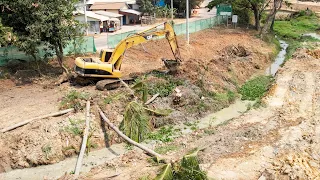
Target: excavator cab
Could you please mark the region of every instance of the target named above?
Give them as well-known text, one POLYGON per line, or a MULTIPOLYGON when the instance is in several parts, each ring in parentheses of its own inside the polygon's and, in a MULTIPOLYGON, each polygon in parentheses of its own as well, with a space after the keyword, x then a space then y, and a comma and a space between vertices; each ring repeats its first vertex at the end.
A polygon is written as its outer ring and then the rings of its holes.
POLYGON ((104 49, 103 51, 103 48, 100 52, 100 61, 103 62, 108 62, 110 59, 112 55, 113 51, 112 49, 104 49))

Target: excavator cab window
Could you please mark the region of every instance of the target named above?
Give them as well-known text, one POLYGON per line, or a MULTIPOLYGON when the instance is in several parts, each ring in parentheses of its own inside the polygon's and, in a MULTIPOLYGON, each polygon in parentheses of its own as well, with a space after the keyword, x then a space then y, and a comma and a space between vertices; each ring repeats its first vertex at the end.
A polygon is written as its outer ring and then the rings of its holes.
POLYGON ((108 52, 107 50, 105 57, 105 62, 108 62, 111 57, 112 53, 113 52, 108 52))
POLYGON ((102 50, 101 49, 100 54, 99 56, 101 61, 104 62, 108 62, 111 57, 112 53, 112 51, 102 50))

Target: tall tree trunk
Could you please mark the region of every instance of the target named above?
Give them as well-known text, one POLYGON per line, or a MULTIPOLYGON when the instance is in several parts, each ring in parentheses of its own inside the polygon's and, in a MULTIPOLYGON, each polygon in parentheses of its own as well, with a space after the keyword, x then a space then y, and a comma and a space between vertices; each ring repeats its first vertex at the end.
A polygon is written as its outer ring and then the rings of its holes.
POLYGON ((270 32, 272 24, 275 18, 276 13, 281 9, 282 4, 283 0, 274 0, 273 7, 270 13, 269 13, 267 17, 266 22, 260 32, 260 36, 262 37, 266 34, 270 32))
POLYGON ((274 29, 275 16, 272 21, 272 23, 270 29, 273 33, 274 30, 273 27, 274 29))
POLYGON ((254 13, 255 23, 255 29, 259 31, 260 29, 260 16, 258 8, 256 5, 253 5, 252 8, 254 13))
POLYGON ((69 75, 69 71, 68 70, 63 64, 63 48, 61 44, 59 43, 57 43, 55 47, 55 49, 57 57, 58 62, 60 66, 67 75, 69 75))

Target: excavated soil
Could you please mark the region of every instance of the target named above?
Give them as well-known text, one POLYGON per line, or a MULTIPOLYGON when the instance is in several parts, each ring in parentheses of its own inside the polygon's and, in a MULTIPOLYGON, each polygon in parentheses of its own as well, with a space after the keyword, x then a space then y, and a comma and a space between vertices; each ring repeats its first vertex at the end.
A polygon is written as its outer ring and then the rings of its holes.
MULTIPOLYGON (((186 81, 186 85, 179 87, 183 92, 185 100, 190 107, 203 97, 197 93, 202 89, 215 92, 225 89, 233 90, 236 86, 241 84, 255 73, 263 72, 271 60, 275 48, 254 37, 250 32, 230 30, 215 30, 211 29, 192 34, 190 45, 186 45, 183 36, 178 38, 180 48, 183 61, 179 73, 174 77, 186 81), (188 95, 195 97, 192 101, 188 95)), ((25 168, 55 163, 75 154, 79 151, 81 140, 81 134, 78 130, 83 128, 84 113, 80 111, 57 117, 36 121, 17 129, 0 135, 0 172, 5 172, 17 168, 25 168)), ((0 112, 1 118, 0 123, 1 127, 6 127, 27 119, 58 111, 60 102, 63 96, 72 89, 90 94, 94 101, 98 101, 104 108, 112 122, 118 126, 122 120, 125 104, 129 101, 126 90, 120 88, 116 90, 100 92, 95 90, 94 86, 80 87, 72 87, 67 83, 58 86, 54 86, 54 79, 46 79, 31 78, 30 82, 24 85, 18 84, 16 80, 0 80, 0 91, 1 107, 0 112), (117 100, 110 103, 105 101, 111 96, 117 96, 117 100)), ((152 41, 128 50, 123 65, 124 74, 135 73, 145 73, 157 69, 163 68, 161 57, 172 59, 173 57, 169 46, 165 39, 152 41)), ((103 148, 122 141, 114 133, 109 131, 101 121, 95 109, 92 109, 92 133, 91 138, 92 148, 103 148)), ((202 117, 196 113, 188 114, 182 104, 178 105, 172 105, 174 95, 172 91, 170 96, 157 99, 151 107, 168 107, 175 110, 168 119, 153 118, 175 124, 184 118, 184 122, 202 117)), ((71 65, 72 59, 65 63, 71 65)), ((214 108, 210 110, 218 110, 222 107, 214 108)))

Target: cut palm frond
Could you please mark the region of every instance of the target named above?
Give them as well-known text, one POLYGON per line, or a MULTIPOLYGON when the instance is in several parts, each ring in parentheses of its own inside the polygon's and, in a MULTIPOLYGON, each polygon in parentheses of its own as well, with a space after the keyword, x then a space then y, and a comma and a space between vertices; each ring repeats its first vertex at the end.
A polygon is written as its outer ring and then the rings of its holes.
POLYGON ((147 110, 149 112, 155 114, 153 115, 162 116, 166 116, 171 115, 169 114, 173 112, 173 110, 171 109, 161 109, 157 108, 159 109, 156 109, 152 110, 154 109, 145 108, 145 110, 147 110))
POLYGON ((175 179, 187 179, 202 180, 206 180, 208 179, 206 173, 202 171, 201 170, 199 164, 198 156, 197 155, 199 151, 199 149, 197 149, 195 150, 189 154, 185 155, 181 161, 180 165, 179 170, 176 174, 175 172, 175 179))
POLYGON ((125 110, 124 118, 123 122, 123 126, 122 128, 124 133, 133 140, 137 142, 142 142, 148 134, 149 134, 151 130, 150 128, 149 117, 145 109, 142 104, 135 101, 131 101, 127 106, 125 110))
POLYGON ((162 171, 156 178, 156 180, 161 179, 161 178, 167 180, 190 180, 188 179, 197 180, 207 180, 208 178, 205 172, 200 169, 197 153, 199 152, 199 149, 197 149, 183 157, 180 163, 170 164, 170 163, 165 166, 162 171), (172 176, 169 175, 173 174, 172 175, 172 176))
POLYGON ((164 166, 162 170, 162 173, 158 175, 155 179, 156 180, 172 180, 173 178, 173 173, 171 164, 170 163, 165 165, 164 166))

